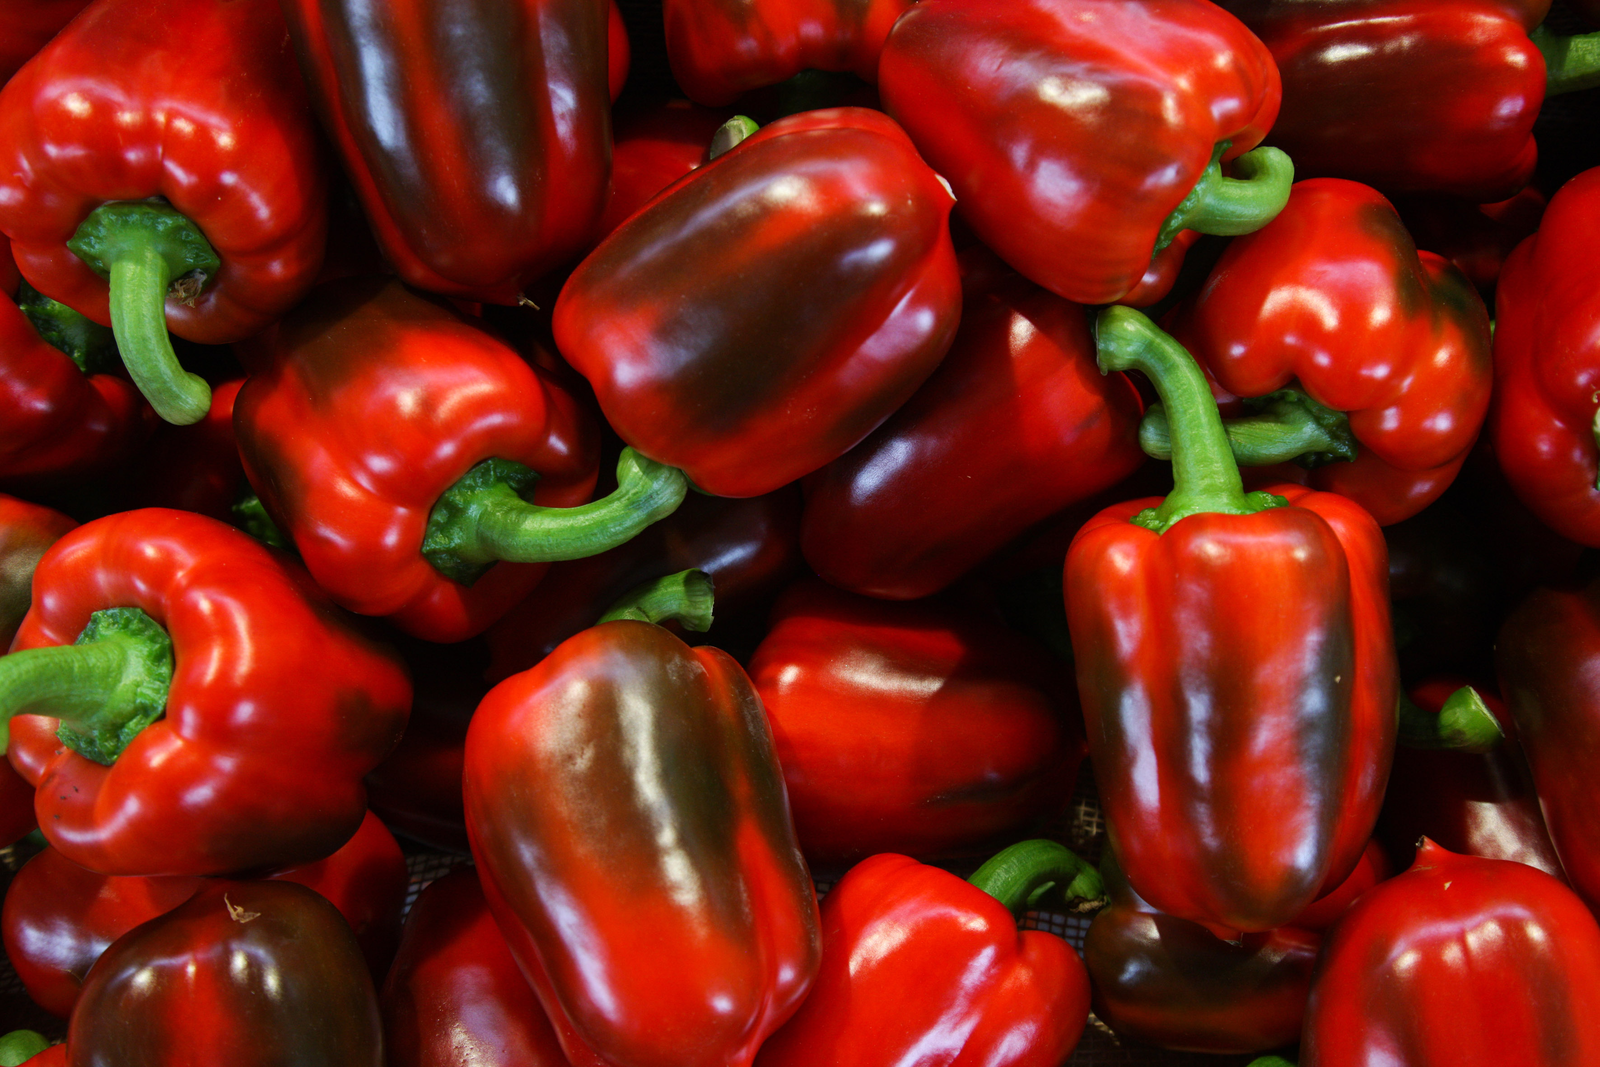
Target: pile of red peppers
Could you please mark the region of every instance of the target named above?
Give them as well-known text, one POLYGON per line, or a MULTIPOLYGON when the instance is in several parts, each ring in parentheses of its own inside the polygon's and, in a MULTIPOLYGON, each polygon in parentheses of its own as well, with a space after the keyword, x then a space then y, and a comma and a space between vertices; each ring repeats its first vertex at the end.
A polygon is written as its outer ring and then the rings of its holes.
POLYGON ((0 1002, 0 1067, 1029 1067, 1121 1063, 1600 1067, 1600 138, 1600 5, 1570 0, 401 0, 37 0, 0 19, 0 836, 8 869, 0 936, 20 992, 0 1002))

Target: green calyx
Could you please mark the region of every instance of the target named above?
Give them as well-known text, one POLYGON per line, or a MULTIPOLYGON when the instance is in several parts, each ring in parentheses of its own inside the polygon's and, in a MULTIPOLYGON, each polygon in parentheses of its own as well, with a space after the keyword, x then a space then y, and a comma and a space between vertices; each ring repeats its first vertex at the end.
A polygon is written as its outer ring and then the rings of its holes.
POLYGON ((295 546, 271 517, 256 492, 246 483, 230 508, 233 524, 259 542, 273 548, 296 554, 295 546))
POLYGON ((707 151, 707 162, 712 161, 725 154, 759 129, 759 125, 752 119, 743 115, 735 115, 715 131, 707 151))
POLYGON ((64 304, 40 293, 24 281, 18 291, 17 304, 42 340, 68 355, 84 374, 91 375, 113 371, 121 362, 111 329, 95 322, 64 304))
POLYGON ((1600 32, 1573 36, 1558 35, 1541 24, 1528 35, 1544 57, 1546 69, 1546 97, 1600 86, 1600 32))
MULTIPOLYGON (((60 719, 59 739, 83 757, 110 766, 138 733, 164 713, 174 670, 173 644, 164 629, 139 608, 123 607, 96 611, 73 645, 21 650, 0 658, 0 719, 7 723, 16 714, 44 714, 60 719)), ((6 740, 0 726, 0 741, 6 740)))
MULTIPOLYGON (((1359 452, 1346 414, 1323 405, 1301 390, 1288 388, 1243 402, 1251 414, 1242 418, 1224 420, 1223 425, 1233 457, 1240 466, 1262 466, 1291 461, 1310 469, 1333 462, 1353 461, 1359 452)), ((1171 438, 1164 405, 1152 404, 1140 425, 1140 445, 1147 455, 1159 460, 1171 459, 1171 438)))
POLYGON ((1196 184, 1163 223, 1158 233, 1154 251, 1158 252, 1166 248, 1181 230, 1190 229, 1206 235, 1235 236, 1254 232, 1273 220, 1287 203, 1294 176, 1293 162, 1277 148, 1259 147, 1232 160, 1233 177, 1224 177, 1220 158, 1232 142, 1222 141, 1214 147, 1212 158, 1196 184))
POLYGON ((1130 520, 1159 534, 1190 515, 1208 512, 1245 515, 1287 504, 1284 498, 1262 492, 1245 493, 1219 411, 1203 373, 1188 352, 1142 313, 1116 304, 1101 311, 1095 325, 1098 364, 1102 372, 1139 370, 1153 383, 1166 411, 1170 431, 1174 487, 1160 505, 1139 513, 1130 520))
POLYGON ((514 461, 497 458, 481 461, 440 497, 431 512, 421 549, 426 559, 445 577, 469 586, 497 562, 549 562, 585 558, 617 547, 677 509, 687 492, 687 481, 682 472, 624 448, 617 464, 617 490, 602 499, 578 507, 564 508, 536 505, 525 499, 538 481, 537 473, 514 461))
POLYGON ((1504 732, 1497 719, 1476 690, 1469 686, 1462 686, 1447 699, 1437 715, 1430 714, 1417 706, 1402 693, 1398 701, 1399 725, 1396 744, 1418 749, 1442 749, 1481 754, 1491 751, 1504 742, 1504 732))
POLYGON ((40 1033, 30 1030, 15 1030, 0 1036, 0 1067, 19 1067, 34 1056, 50 1047, 51 1042, 40 1033))
POLYGON ((1012 845, 985 862, 967 881, 993 896, 1020 920, 1027 910, 1043 906, 1047 900, 1058 901, 1075 911, 1091 911, 1105 904, 1105 888, 1100 874, 1095 867, 1058 842, 1045 839, 1034 839, 1012 845))
POLYGON ((169 297, 191 305, 221 268, 219 258, 197 226, 160 198, 143 201, 114 201, 100 205, 83 221, 66 245, 93 271, 109 281, 112 330, 131 378, 162 419, 183 426, 203 419, 210 408, 210 389, 205 380, 181 368, 166 328, 166 302, 169 297))
POLYGON ((625 594, 601 616, 600 623, 618 620, 632 620, 660 624, 674 620, 685 629, 702 633, 710 629, 713 619, 714 595, 713 581, 709 575, 699 569, 690 569, 641 584, 625 594))

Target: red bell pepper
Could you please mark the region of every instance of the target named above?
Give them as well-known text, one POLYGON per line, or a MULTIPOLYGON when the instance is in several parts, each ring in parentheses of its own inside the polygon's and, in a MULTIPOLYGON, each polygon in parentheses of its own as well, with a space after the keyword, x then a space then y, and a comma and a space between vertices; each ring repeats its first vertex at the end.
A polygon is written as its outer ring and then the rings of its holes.
POLYGON ((1211 377, 1224 403, 1243 397, 1269 405, 1248 427, 1235 423, 1228 434, 1241 464, 1273 464, 1304 454, 1312 487, 1353 498, 1384 526, 1415 514, 1443 492, 1463 464, 1488 410, 1492 372, 1488 313, 1465 277, 1442 257, 1416 250, 1397 213, 1379 193, 1352 181, 1322 179, 1296 183, 1284 211, 1263 229, 1233 241, 1196 297, 1178 310, 1169 328, 1211 377), (1300 428, 1317 432, 1309 442, 1299 439, 1300 428))
POLYGON ((1047 653, 1001 623, 953 600, 896 603, 850 594, 812 578, 790 586, 773 609, 769 632, 749 662, 749 673, 768 715, 801 849, 813 864, 847 864, 879 852, 903 853, 920 859, 987 854, 1008 842, 1042 829, 1065 808, 1085 748, 1075 698, 1047 653))
POLYGON ((380 993, 388 1067, 565 1067, 569 1065, 543 1007, 522 974, 490 912, 475 870, 463 867, 427 885, 408 914, 402 945, 380 993))
POLYGON ((854 445, 909 397, 945 355, 959 315, 959 278, 946 222, 952 199, 900 129, 882 114, 859 107, 796 114, 763 128, 665 192, 613 232, 570 276, 554 309, 553 331, 560 353, 593 384, 601 409, 622 438, 648 457, 683 469, 695 486, 718 495, 741 497, 766 493, 830 462, 854 445))
POLYGON ((1143 403, 1125 375, 1100 375, 1084 311, 1008 270, 982 247, 962 254, 965 289, 961 323, 952 348, 931 378, 870 437, 807 479, 802 546, 810 566, 834 585, 876 597, 911 600, 940 591, 1033 524, 1120 481, 1143 461, 1136 434, 1143 403))
POLYGON ((1491 307, 1497 282, 1505 261, 1519 243, 1536 231, 1549 197, 1531 185, 1504 201, 1478 205, 1464 198, 1438 194, 1415 194, 1391 198, 1408 231, 1412 234, 1418 247, 1447 257, 1470 281, 1491 307))
POLYGON ((314 578, 341 605, 360 614, 390 617, 402 630, 431 641, 456 642, 481 631, 537 585, 549 561, 587 556, 617 545, 675 508, 687 491, 681 473, 626 452, 618 467, 621 489, 604 500, 585 506, 596 480, 598 429, 554 377, 525 362, 513 348, 442 302, 413 293, 392 279, 363 279, 327 285, 281 323, 271 341, 271 360, 248 379, 235 404, 235 429, 246 474, 272 519, 293 542, 314 578))
POLYGON ((1183 348, 1134 310, 1115 307, 1103 311, 1096 326, 1101 365, 1109 370, 1140 369, 1151 377, 1172 421, 1174 490, 1164 499, 1144 499, 1106 509, 1084 526, 1069 548, 1064 571, 1065 600, 1090 748, 1111 847, 1138 894, 1164 913, 1246 932, 1278 928, 1350 874, 1370 836, 1379 809, 1396 733, 1397 678, 1389 621, 1384 541, 1372 517, 1341 496, 1285 485, 1246 497, 1204 376, 1183 348))
POLYGON ((299 566, 216 520, 180 511, 145 509, 100 518, 67 534, 46 553, 35 572, 33 605, 8 655, 0 658, 0 716, 10 720, 8 758, 37 789, 35 807, 44 836, 69 860, 106 875, 218 874, 309 862, 330 855, 358 830, 366 810, 361 778, 393 747, 405 725, 412 690, 394 653, 360 636, 340 617, 299 566))
MULTIPOLYGON (((738 663, 715 647, 691 648, 650 619, 664 616, 650 611, 599 623, 565 642, 540 664, 497 685, 480 704, 468 732, 463 790, 471 845, 485 896, 519 964, 553 1022, 566 1056, 576 1065, 746 1067, 769 1034, 786 1020, 809 990, 820 952, 816 897, 793 833, 782 779, 759 698, 738 663)), ((709 589, 692 582, 666 594, 662 613, 709 612, 709 589)))
POLYGON ((0 86, 8 80, 74 17, 88 4, 89 0, 33 0, 8 10, 5 26, 0 31, 0 86))
POLYGON ((759 1067, 859 1067, 891 1063, 901 1067, 1053 1067, 1063 1063, 1084 1030, 1089 1010, 1089 982, 1082 963, 1068 942, 1049 932, 1016 929, 1032 893, 1051 882, 1068 898, 1094 899, 1100 896, 1100 880, 1092 868, 1057 842, 1037 840, 1016 845, 990 860, 969 880, 893 853, 873 856, 854 866, 827 895, 822 906, 823 955, 815 986, 792 1020, 766 1043, 756 1061, 759 1067))
POLYGON ((1489 417, 1489 432, 1496 456, 1516 495, 1545 523, 1567 539, 1593 547, 1600 546, 1600 452, 1595 429, 1600 387, 1600 265, 1591 253, 1600 237, 1600 167, 1575 176, 1552 197, 1537 232, 1518 247, 1507 260, 1496 296, 1495 393, 1489 417))
POLYGON ((186 426, 158 426, 149 446, 141 453, 128 478, 123 509, 152 506, 176 508, 231 522, 234 518, 233 508, 247 488, 233 427, 233 407, 245 379, 236 377, 213 386, 209 411, 203 419, 186 426))
POLYGON ((513 3, 449 5, 420 2, 387 2, 378 13, 356 1, 286 0, 283 6, 315 103, 386 256, 407 282, 426 290, 492 303, 515 304, 527 284, 581 251, 605 202, 610 163, 610 101, 608 79, 608 11, 605 0, 519 0, 513 3))
MULTIPOLYGON (((27 861, 9 885, 0 922, 7 956, 32 1000, 53 1014, 66 1018, 78 997, 84 977, 110 943, 139 924, 171 910, 201 890, 205 879, 181 876, 158 878, 98 875, 76 865, 49 847, 27 861)), ((357 938, 375 981, 381 980, 395 954, 409 878, 404 857, 392 834, 370 812, 353 838, 327 859, 264 875, 267 879, 292 881, 317 891, 339 909, 357 938)))
POLYGON ((10 238, 21 273, 41 292, 114 329, 127 369, 160 416, 172 422, 197 422, 209 409, 206 381, 180 367, 166 331, 209 345, 238 341, 261 330, 297 303, 312 283, 323 255, 327 216, 325 177, 314 119, 288 46, 287 31, 277 0, 194 0, 179 11, 161 0, 109 0, 92 5, 0 91, 0 227, 10 238))
POLYGON ((1277 115, 1281 85, 1269 52, 1237 19, 1205 0, 1027 0, 998 7, 983 0, 920 0, 893 26, 879 61, 879 92, 890 115, 901 123, 928 163, 953 185, 959 214, 985 243, 1025 276, 1068 300, 1091 305, 1118 301, 1142 281, 1154 254, 1183 229, 1222 234, 1250 233, 1282 208, 1294 168, 1278 151, 1253 152, 1277 115), (1235 178, 1224 178, 1219 163, 1231 161, 1235 178))
POLYGON ((734 5, 711 0, 665 0, 663 10, 666 49, 675 81, 692 101, 709 106, 728 105, 745 92, 782 82, 806 70, 849 71, 869 82, 875 81, 880 51, 896 19, 913 4, 913 0, 770 0, 734 5))
POLYGON ((308 888, 285 881, 210 882, 184 904, 133 929, 108 947, 87 976, 68 1028, 67 1049, 71 1064, 117 1064, 123 1067, 162 1067, 182 1063, 226 1063, 239 1067, 294 1064, 298 1067, 383 1067, 381 1021, 373 984, 352 933, 333 905, 308 888))
POLYGON ((730 110, 701 107, 682 100, 639 100, 615 110, 611 189, 606 205, 592 238, 596 244, 662 190, 707 161, 707 154, 718 128, 733 116, 730 110))
POLYGON ((1412 868, 1364 893, 1332 931, 1319 961, 1301 1041, 1301 1067, 1320 1067, 1401 1062, 1418 1067, 1485 1067, 1511 1062, 1534 1067, 1589 1067, 1600 1060, 1600 926, 1578 898, 1555 878, 1520 863, 1456 855, 1425 839, 1412 868))

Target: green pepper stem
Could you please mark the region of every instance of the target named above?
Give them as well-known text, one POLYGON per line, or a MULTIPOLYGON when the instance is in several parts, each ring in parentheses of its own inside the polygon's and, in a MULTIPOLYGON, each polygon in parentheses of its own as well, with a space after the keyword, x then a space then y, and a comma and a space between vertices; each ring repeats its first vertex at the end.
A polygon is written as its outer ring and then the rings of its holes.
POLYGON ((443 494, 431 513, 422 548, 423 554, 445 576, 468 585, 496 562, 551 562, 585 558, 621 545, 650 525, 674 512, 687 494, 687 480, 681 471, 644 457, 631 448, 624 448, 617 464, 617 490, 602 499, 580 506, 567 508, 532 505, 519 495, 538 476, 523 466, 503 460, 485 460, 443 494))
POLYGON ((600 618, 599 623, 625 619, 659 624, 674 620, 689 631, 706 632, 713 622, 714 591, 712 577, 699 569, 690 569, 640 584, 622 596, 600 618))
POLYGON ((163 714, 173 673, 173 644, 164 630, 142 610, 123 607, 95 612, 75 644, 22 650, 0 657, 0 752, 8 745, 8 721, 17 714, 45 714, 62 720, 59 738, 80 755, 106 765, 111 764, 138 732, 163 714))
POLYGON ((1093 866, 1058 842, 1045 839, 1034 839, 1012 845, 988 860, 968 879, 970 883, 990 894, 1019 919, 1049 891, 1069 902, 1078 902, 1075 910, 1091 910, 1103 905, 1105 891, 1101 875, 1093 866))
POLYGON ((1416 706, 1403 692, 1398 699, 1399 726, 1397 744, 1420 749, 1443 749, 1482 754, 1493 750, 1504 741, 1504 732, 1497 719, 1476 690, 1469 686, 1463 686, 1448 697, 1437 715, 1431 714, 1416 706))
POLYGON ((715 131, 707 151, 707 162, 712 161, 725 154, 759 129, 759 125, 752 119, 743 115, 735 115, 715 131))
POLYGON ((1211 161, 1194 187, 1162 225, 1155 248, 1159 252, 1183 229, 1221 236, 1235 236, 1253 232, 1265 226, 1280 213, 1289 198, 1294 176, 1294 166, 1289 157, 1277 148, 1259 147, 1236 158, 1232 163, 1234 178, 1222 175, 1220 157, 1230 142, 1223 141, 1216 146, 1211 161))
POLYGON ((50 1047, 51 1042, 41 1034, 33 1030, 18 1029, 0 1036, 0 1067, 18 1067, 34 1056, 50 1047))
POLYGON ((1295 1062, 1279 1055, 1265 1055, 1251 1061, 1248 1067, 1296 1067, 1295 1062))
POLYGON ((1546 97, 1600 86, 1600 32, 1565 37, 1554 33, 1541 24, 1529 34, 1530 39, 1538 48, 1545 59, 1547 80, 1546 97))
MULTIPOLYGON (((1223 425, 1234 460, 1241 466, 1262 466, 1295 460, 1309 466, 1319 466, 1329 462, 1355 460, 1358 447, 1346 415, 1319 403, 1298 389, 1283 389, 1258 399, 1255 413, 1240 418, 1224 420, 1223 425)), ((1171 459, 1171 436, 1164 406, 1158 403, 1150 406, 1140 426, 1139 443, 1148 456, 1160 460, 1171 459)))
POLYGON ((220 260, 196 225, 162 200, 107 202, 91 212, 66 244, 86 265, 110 282, 109 302, 113 333, 131 378, 161 418, 182 426, 202 420, 210 409, 210 388, 203 378, 182 369, 167 333, 165 303, 176 279, 179 299, 192 301, 220 268, 220 260))
POLYGON ((1199 513, 1250 514, 1284 503, 1283 499, 1263 493, 1245 494, 1237 463, 1233 458, 1217 404, 1200 369, 1186 350, 1139 311, 1115 304, 1101 311, 1095 327, 1098 361, 1102 372, 1140 370, 1152 381, 1166 409, 1171 433, 1174 488, 1158 507, 1144 511, 1130 520, 1160 534, 1183 518, 1199 513))

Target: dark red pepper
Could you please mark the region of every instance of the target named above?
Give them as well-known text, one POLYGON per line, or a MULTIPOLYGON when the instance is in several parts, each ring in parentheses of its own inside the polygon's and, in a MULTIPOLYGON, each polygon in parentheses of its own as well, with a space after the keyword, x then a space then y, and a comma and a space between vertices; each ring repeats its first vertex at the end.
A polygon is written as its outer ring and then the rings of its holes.
POLYGON ((593 236, 596 244, 668 185, 704 164, 714 134, 733 115, 730 110, 701 107, 682 100, 635 100, 618 108, 614 114, 614 137, 610 194, 593 236))
POLYGON ((72 518, 53 509, 0 493, 0 650, 8 649, 30 605, 33 573, 44 552, 62 536, 79 524, 72 518))
POLYGON ((234 521, 234 506, 247 486, 233 429, 233 407, 245 379, 237 377, 214 385, 206 417, 188 426, 159 426, 149 446, 141 453, 128 479, 125 508, 156 506, 191 511, 224 521, 234 521))
POLYGON ((34 0, 8 11, 4 29, 0 31, 0 86, 8 80, 74 17, 88 4, 89 0, 34 0))

